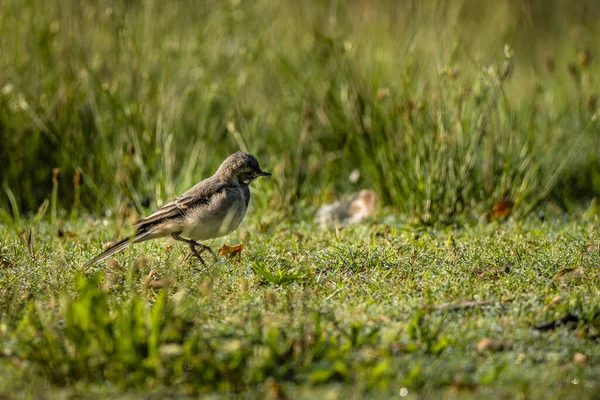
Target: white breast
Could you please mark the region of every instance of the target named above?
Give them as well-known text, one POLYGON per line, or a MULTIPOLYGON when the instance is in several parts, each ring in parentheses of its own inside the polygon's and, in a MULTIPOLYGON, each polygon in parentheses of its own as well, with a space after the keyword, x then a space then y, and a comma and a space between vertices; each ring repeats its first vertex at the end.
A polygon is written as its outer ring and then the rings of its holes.
POLYGON ((208 204, 189 213, 186 219, 185 227, 180 236, 197 241, 202 241, 226 235, 236 229, 242 221, 247 211, 246 203, 243 191, 240 187, 239 189, 231 189, 224 191, 223 195, 216 197, 208 204))

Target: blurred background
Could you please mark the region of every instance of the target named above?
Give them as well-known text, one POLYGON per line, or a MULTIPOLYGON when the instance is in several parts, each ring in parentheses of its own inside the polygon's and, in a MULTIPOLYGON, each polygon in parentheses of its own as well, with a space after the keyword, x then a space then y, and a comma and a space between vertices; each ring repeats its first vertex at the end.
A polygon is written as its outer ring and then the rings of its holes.
POLYGON ((547 203, 567 212, 600 194, 600 122, 596 118, 599 105, 600 3, 595 1, 530 0, 464 1, 259 1, 53 0, 3 0, 0 4, 0 219, 9 224, 50 204, 59 213, 75 216, 127 209, 143 214, 213 173, 225 157, 240 149, 255 153, 264 168, 276 174, 270 181, 257 182, 253 206, 296 216, 340 194, 371 186, 379 194, 382 204, 425 223, 448 222, 483 213, 503 198, 515 203, 515 216, 525 216, 547 203))

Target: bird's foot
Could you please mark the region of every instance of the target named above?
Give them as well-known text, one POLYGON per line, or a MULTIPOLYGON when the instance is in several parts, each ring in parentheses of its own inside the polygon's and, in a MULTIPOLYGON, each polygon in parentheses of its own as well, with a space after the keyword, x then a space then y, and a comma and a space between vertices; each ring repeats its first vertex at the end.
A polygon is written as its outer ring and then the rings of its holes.
POLYGON ((191 255, 195 256, 202 264, 206 268, 206 264, 201 255, 204 251, 208 251, 216 260, 216 255, 211 248, 203 244, 193 241, 189 243, 189 246, 191 251, 191 255), (200 247, 200 248, 199 252, 196 247, 200 247))
POLYGON ((189 259, 189 257, 194 256, 202 263, 202 265, 206 267, 206 264, 201 255, 204 251, 209 251, 216 259, 216 255, 211 248, 203 244, 193 240, 184 238, 179 235, 180 234, 175 233, 171 236, 176 240, 184 242, 188 244, 191 250, 191 254, 185 259, 189 259), (201 248, 199 252, 196 248, 197 246, 201 248))

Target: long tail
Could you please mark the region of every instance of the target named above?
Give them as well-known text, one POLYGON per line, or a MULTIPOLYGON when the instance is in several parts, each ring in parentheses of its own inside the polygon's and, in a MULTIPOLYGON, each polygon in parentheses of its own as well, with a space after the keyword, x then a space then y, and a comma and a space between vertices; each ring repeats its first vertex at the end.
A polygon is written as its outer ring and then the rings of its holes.
POLYGON ((87 267, 106 259, 116 253, 126 248, 133 243, 141 241, 145 236, 149 235, 150 232, 145 232, 137 233, 135 236, 129 237, 121 240, 86 263, 84 267, 87 267))

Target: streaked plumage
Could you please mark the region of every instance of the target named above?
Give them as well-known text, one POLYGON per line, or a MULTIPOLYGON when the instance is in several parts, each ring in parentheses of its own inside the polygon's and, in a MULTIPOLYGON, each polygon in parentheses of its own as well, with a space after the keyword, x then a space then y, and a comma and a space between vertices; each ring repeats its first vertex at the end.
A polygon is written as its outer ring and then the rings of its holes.
POLYGON ((134 243, 169 236, 189 244, 192 251, 204 265, 200 253, 205 250, 212 252, 210 248, 198 242, 226 235, 237 228, 245 216, 250 198, 249 184, 257 177, 272 175, 261 169, 255 157, 249 153, 237 152, 226 159, 214 175, 200 182, 178 197, 147 217, 141 219, 134 224, 136 231, 132 237, 123 239, 87 263, 87 266, 103 260, 134 243), (196 251, 196 246, 201 247, 201 252, 196 251))

